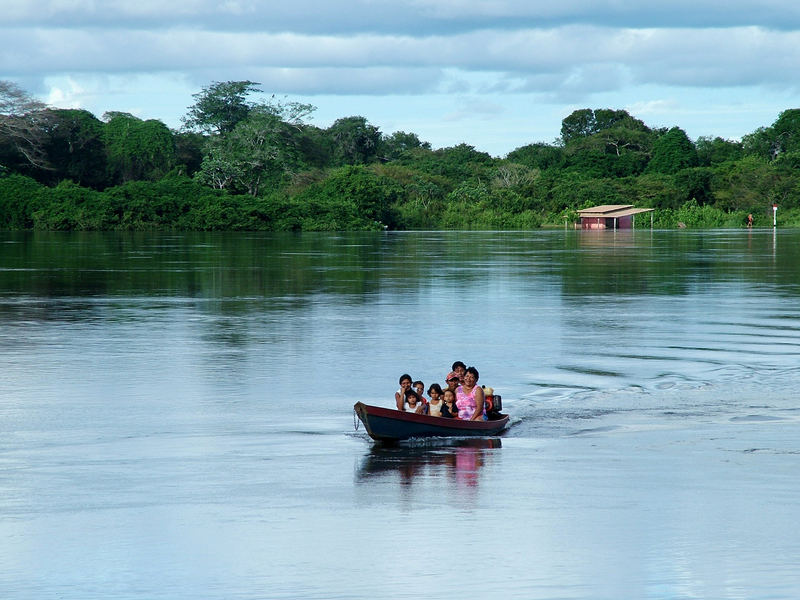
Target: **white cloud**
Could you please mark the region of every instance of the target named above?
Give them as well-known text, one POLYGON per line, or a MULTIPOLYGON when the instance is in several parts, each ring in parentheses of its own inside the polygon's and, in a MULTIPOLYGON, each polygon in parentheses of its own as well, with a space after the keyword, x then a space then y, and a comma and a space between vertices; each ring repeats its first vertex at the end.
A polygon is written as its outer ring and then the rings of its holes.
POLYGON ((625 110, 632 114, 636 115, 641 118, 653 114, 663 114, 669 112, 674 112, 680 108, 679 103, 673 99, 654 99, 656 100, 640 101, 625 106, 625 110))
POLYGON ((499 74, 494 83, 515 76, 528 82, 519 89, 532 90, 539 81, 558 86, 551 92, 572 94, 582 91, 617 89, 630 77, 636 82, 695 86, 772 84, 797 85, 797 81, 788 76, 800 62, 800 32, 778 32, 749 27, 724 30, 612 30, 596 27, 567 27, 558 29, 503 32, 485 30, 450 36, 421 37, 367 35, 349 36, 314 36, 290 33, 225 33, 189 30, 115 32, 21 30, 6 36, 7 43, 0 51, 0 72, 17 75, 93 72, 110 74, 116 72, 149 73, 169 71, 219 73, 218 80, 237 78, 235 74, 273 70, 273 79, 298 82, 297 93, 321 93, 332 83, 339 93, 347 93, 346 80, 351 79, 357 92, 397 91, 397 81, 406 85, 409 93, 430 92, 434 74, 442 70, 499 74), (329 68, 335 77, 323 76, 329 68))
POLYGON ((56 106, 62 108, 81 108, 85 102, 86 90, 76 80, 71 77, 66 77, 62 82, 56 83, 50 87, 45 102, 49 105, 56 106))

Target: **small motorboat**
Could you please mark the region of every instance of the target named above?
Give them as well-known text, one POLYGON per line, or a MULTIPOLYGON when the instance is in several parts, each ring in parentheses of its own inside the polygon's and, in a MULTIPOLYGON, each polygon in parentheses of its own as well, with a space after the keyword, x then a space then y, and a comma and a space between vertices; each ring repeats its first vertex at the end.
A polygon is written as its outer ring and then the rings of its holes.
POLYGON ((471 421, 404 412, 393 408, 378 407, 358 402, 354 405, 354 410, 371 438, 378 441, 390 442, 419 437, 485 437, 498 435, 508 424, 509 416, 495 411, 491 411, 489 420, 481 420, 471 421))

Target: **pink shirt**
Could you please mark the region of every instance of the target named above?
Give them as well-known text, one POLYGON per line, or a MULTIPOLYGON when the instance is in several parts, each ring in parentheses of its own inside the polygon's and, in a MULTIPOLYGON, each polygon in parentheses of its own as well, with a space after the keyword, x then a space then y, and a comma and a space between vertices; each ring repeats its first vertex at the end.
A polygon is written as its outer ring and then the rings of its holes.
POLYGON ((475 396, 477 388, 477 386, 473 387, 471 393, 467 394, 461 385, 456 390, 456 405, 459 410, 459 418, 461 419, 468 420, 472 418, 477 407, 475 396))

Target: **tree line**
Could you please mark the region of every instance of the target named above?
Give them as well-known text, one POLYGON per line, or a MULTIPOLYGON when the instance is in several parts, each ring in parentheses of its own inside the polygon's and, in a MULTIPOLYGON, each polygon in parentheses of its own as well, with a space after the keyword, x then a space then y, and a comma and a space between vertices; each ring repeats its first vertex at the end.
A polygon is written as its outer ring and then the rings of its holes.
POLYGON ((384 133, 362 116, 342 117, 325 129, 308 123, 315 106, 273 96, 263 101, 258 84, 250 81, 213 82, 194 95, 180 128, 173 130, 157 119, 143 120, 124 112, 107 112, 100 118, 85 110, 47 107, 10 81, 0 81, 0 229, 87 230, 318 230, 419 229, 527 229, 573 222, 579 209, 600 204, 628 204, 656 208, 655 227, 741 227, 752 213, 756 226, 771 224, 773 202, 781 206, 781 225, 800 225, 800 109, 785 109, 773 123, 734 141, 712 136, 691 140, 680 127, 653 128, 624 110, 581 108, 563 119, 559 138, 552 143, 530 143, 499 159, 465 144, 437 149, 409 132, 384 133))

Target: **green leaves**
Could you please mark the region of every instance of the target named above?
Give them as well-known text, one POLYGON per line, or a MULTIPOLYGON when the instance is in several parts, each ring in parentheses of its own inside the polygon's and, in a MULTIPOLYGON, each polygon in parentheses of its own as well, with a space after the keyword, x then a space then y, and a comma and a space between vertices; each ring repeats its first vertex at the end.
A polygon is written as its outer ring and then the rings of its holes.
POLYGON ((368 164, 377 156, 381 140, 381 134, 378 128, 370 124, 363 116, 352 116, 338 119, 328 129, 328 133, 333 143, 335 160, 337 165, 351 165, 368 164))
POLYGON ((674 174, 682 170, 698 166, 698 158, 696 148, 683 130, 677 127, 673 127, 663 135, 657 138, 653 144, 652 156, 647 166, 647 172, 653 173, 674 174))
POLYGON ((155 120, 143 121, 127 113, 105 113, 109 119, 105 126, 104 135, 110 179, 115 183, 122 183, 135 180, 156 180, 167 174, 175 165, 175 147, 171 132, 161 121, 155 120))
POLYGON ((194 96, 197 100, 184 120, 187 127, 193 127, 211 134, 206 145, 206 153, 196 177, 199 181, 217 189, 224 189, 256 196, 267 186, 273 190, 287 176, 294 172, 300 161, 300 146, 303 122, 316 108, 309 104, 279 100, 274 95, 266 102, 248 101, 247 96, 259 90, 256 83, 248 81, 215 82, 194 96))
POLYGON ((237 124, 247 118, 254 105, 246 98, 251 94, 260 91, 259 84, 251 81, 229 81, 225 82, 215 82, 205 88, 200 92, 192 96, 196 101, 189 109, 183 120, 186 127, 190 129, 195 129, 212 134, 225 134, 233 131, 237 124))

